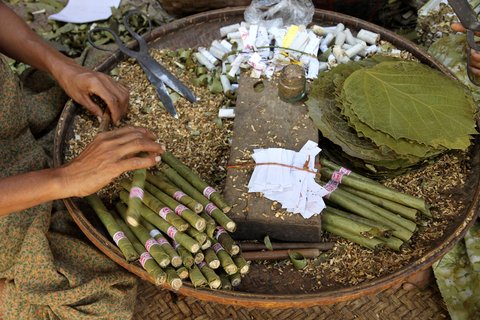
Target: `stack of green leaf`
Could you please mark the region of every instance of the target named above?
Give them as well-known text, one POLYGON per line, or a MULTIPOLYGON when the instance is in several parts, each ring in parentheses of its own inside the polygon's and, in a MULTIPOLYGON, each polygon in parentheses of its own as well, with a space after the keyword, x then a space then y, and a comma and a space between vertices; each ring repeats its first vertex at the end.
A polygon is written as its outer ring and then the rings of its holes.
POLYGON ((321 76, 313 82, 308 102, 309 114, 324 137, 340 147, 346 155, 356 166, 366 168, 376 172, 403 169, 419 163, 426 159, 451 149, 466 150, 470 145, 471 135, 476 133, 475 120, 476 106, 471 96, 462 85, 421 63, 377 55, 364 60, 338 66, 321 76))

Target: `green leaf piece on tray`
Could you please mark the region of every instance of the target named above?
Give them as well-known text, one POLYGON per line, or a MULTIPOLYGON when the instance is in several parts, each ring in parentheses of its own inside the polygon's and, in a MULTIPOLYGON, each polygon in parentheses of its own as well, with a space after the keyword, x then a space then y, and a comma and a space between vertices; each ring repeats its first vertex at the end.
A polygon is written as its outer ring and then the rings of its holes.
POLYGON ((273 247, 271 243, 270 239, 268 235, 267 234, 264 238, 264 243, 266 248, 271 251, 273 250, 273 247))
POLYGON ((470 144, 470 135, 476 133, 475 126, 475 105, 472 98, 461 85, 432 69, 420 63, 411 61, 400 61, 398 62, 383 62, 371 68, 364 68, 354 72, 346 79, 343 88, 346 98, 350 104, 351 109, 358 119, 372 128, 387 134, 396 139, 407 139, 436 148, 467 149, 470 144))
POLYGON ((300 270, 304 269, 307 265, 307 259, 301 254, 297 252, 289 252, 288 254, 290 258, 290 260, 295 268, 295 269, 300 270))

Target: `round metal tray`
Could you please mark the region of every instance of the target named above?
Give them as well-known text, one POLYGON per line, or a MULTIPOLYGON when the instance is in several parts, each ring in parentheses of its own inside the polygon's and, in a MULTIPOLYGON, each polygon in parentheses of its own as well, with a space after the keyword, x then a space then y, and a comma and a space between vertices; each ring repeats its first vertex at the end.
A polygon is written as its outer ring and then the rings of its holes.
MULTIPOLYGON (((438 241, 420 258, 394 273, 365 282, 355 286, 345 287, 325 288, 314 293, 306 294, 299 292, 295 286, 286 287, 281 291, 267 286, 257 291, 255 277, 274 277, 265 270, 253 268, 252 272, 246 277, 252 277, 252 281, 247 282, 252 286, 234 291, 196 289, 187 282, 178 292, 182 294, 204 300, 227 304, 249 307, 283 308, 292 307, 305 307, 322 304, 328 304, 344 301, 379 292, 405 280, 409 276, 418 271, 428 268, 462 238, 468 227, 473 223, 478 211, 480 174, 478 165, 480 160, 479 143, 475 140, 470 159, 473 170, 460 196, 467 205, 464 211, 451 224, 443 237, 438 241)), ((219 37, 219 27, 243 21, 244 6, 212 11, 177 20, 154 30, 148 39, 151 47, 158 48, 183 48, 209 44, 219 37)), ((82 199, 72 198, 63 200, 71 215, 80 228, 96 247, 113 260, 129 271, 148 281, 153 281, 138 263, 127 263, 121 253, 110 239, 96 216, 82 199)), ((382 39, 389 41, 400 49, 409 51, 422 62, 441 71, 448 76, 453 77, 442 65, 417 46, 401 37, 383 28, 356 18, 328 11, 316 10, 313 21, 321 25, 342 23, 354 30, 364 28, 381 34, 382 39)), ((64 152, 66 143, 73 135, 73 120, 79 110, 69 101, 62 114, 56 132, 55 140, 54 161, 55 167, 64 164, 64 152)), ((101 71, 108 71, 125 58, 118 51, 96 68, 101 71)), ((289 282, 303 281, 300 272, 281 276, 277 282, 289 277, 289 282)), ((166 284, 165 288, 170 289, 166 284)))

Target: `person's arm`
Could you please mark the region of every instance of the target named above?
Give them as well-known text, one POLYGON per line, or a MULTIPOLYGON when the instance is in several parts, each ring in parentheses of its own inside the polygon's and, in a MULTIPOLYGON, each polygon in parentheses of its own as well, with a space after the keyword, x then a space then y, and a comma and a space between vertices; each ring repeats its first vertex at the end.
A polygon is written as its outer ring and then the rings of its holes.
MULTIPOLYGON (((470 61, 472 73, 477 76, 480 76, 480 52, 474 51, 472 48, 471 52, 467 53, 471 55, 471 61, 470 61)), ((453 31, 460 32, 466 32, 466 29, 459 23, 453 23, 451 27, 453 31)))
POLYGON ((164 146, 155 142, 155 136, 145 129, 139 128, 126 127, 117 130, 101 133, 95 139, 80 155, 69 163, 61 167, 36 171, 0 179, 0 217, 7 214, 29 208, 45 202, 70 197, 82 197, 93 193, 109 183, 116 177, 124 172, 136 169, 149 167, 160 161, 160 155, 165 151, 164 146), (137 157, 137 153, 142 152, 148 152, 148 157, 137 157))
POLYGON ((30 29, 28 25, 0 0, 0 52, 12 58, 30 65, 38 69, 43 70, 51 74, 70 97, 96 115, 101 117, 102 111, 91 99, 91 94, 96 94, 106 102, 111 114, 114 123, 118 123, 127 110, 128 106, 128 90, 114 81, 108 76, 98 72, 94 72, 80 66, 76 62, 57 51, 30 29))

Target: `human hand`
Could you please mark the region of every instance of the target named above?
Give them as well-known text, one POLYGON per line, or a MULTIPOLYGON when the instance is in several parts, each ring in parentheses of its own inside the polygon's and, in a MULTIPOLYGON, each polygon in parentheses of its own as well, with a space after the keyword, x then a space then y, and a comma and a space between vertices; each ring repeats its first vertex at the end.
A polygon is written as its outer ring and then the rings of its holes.
POLYGON ((125 127, 123 128, 101 133, 90 143, 80 155, 64 166, 59 168, 59 172, 63 186, 63 198, 72 197, 81 197, 89 195, 97 191, 109 183, 115 178, 124 172, 142 168, 151 167, 160 161, 160 155, 164 153, 165 147, 160 144, 155 142, 155 136, 147 130, 142 128, 125 127), (147 153, 147 157, 139 157, 138 152, 143 152, 147 153))
MULTIPOLYGON (((476 76, 480 76, 480 52, 474 51, 476 50, 471 49, 469 54, 470 54, 471 61, 470 59, 471 72, 476 76)), ((451 26, 452 30, 456 32, 466 32, 466 30, 461 23, 453 23, 451 26)))
POLYGON ((128 109, 129 93, 127 89, 122 85, 116 82, 110 77, 102 73, 90 70, 79 65, 72 61, 58 64, 53 73, 60 85, 71 98, 98 117, 102 117, 102 110, 92 99, 92 95, 97 95, 105 102, 111 115, 112 122, 117 125, 121 119, 126 113, 128 109))

